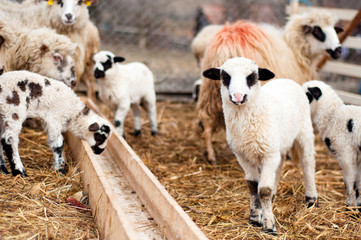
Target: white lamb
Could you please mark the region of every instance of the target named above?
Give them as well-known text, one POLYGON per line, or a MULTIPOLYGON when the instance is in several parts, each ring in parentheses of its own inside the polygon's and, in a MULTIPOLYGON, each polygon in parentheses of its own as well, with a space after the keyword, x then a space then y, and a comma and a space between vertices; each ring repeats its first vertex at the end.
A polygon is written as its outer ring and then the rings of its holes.
POLYGON ((280 176, 283 161, 281 155, 285 155, 294 143, 299 148, 301 156, 301 163, 304 175, 306 194, 306 204, 311 207, 317 200, 317 194, 315 182, 314 135, 310 115, 310 109, 307 98, 304 93, 301 86, 292 80, 284 79, 272 80, 261 87, 258 80, 268 80, 274 77, 273 73, 266 69, 260 68, 252 61, 246 58, 233 58, 228 60, 219 68, 211 68, 203 72, 204 77, 214 80, 221 80, 221 95, 226 127, 227 142, 244 170, 251 196, 250 203, 251 212, 250 217, 250 223, 257 225, 262 225, 264 231, 272 234, 276 233, 275 221, 272 211, 272 200, 276 192, 280 176))
POLYGON ((64 142, 62 132, 69 130, 82 139, 86 139, 95 154, 100 154, 104 149, 111 132, 111 127, 107 120, 103 119, 88 108, 70 88, 61 82, 53 80, 38 74, 25 71, 14 71, 7 72, 0 76, 0 102, 1 124, 1 141, 0 170, 5 173, 8 173, 2 153, 3 148, 9 161, 13 176, 18 175, 27 176, 18 151, 19 137, 22 127, 23 121, 27 118, 35 118, 43 121, 48 137, 48 143, 53 152, 53 162, 55 170, 64 173, 64 168, 65 160, 63 152, 63 146, 64 142))
POLYGON ((124 137, 124 120, 130 108, 132 109, 135 130, 134 135, 137 136, 141 134, 141 113, 138 105, 140 105, 147 111, 150 122, 151 135, 154 135, 158 133, 157 115, 156 108, 156 96, 154 88, 154 76, 147 66, 139 62, 135 62, 126 64, 119 64, 126 59, 120 57, 116 57, 112 52, 106 51, 101 51, 94 55, 94 75, 97 80, 99 80, 99 97, 104 102, 114 111, 114 123, 118 132, 124 137))
POLYGON ((347 203, 350 206, 361 206, 360 192, 361 186, 361 157, 360 153, 361 149, 361 106, 345 105, 335 91, 328 85, 321 81, 313 80, 303 84, 303 88, 307 95, 310 103, 312 120, 319 133, 329 150, 338 161, 342 169, 344 181, 346 187, 347 203))

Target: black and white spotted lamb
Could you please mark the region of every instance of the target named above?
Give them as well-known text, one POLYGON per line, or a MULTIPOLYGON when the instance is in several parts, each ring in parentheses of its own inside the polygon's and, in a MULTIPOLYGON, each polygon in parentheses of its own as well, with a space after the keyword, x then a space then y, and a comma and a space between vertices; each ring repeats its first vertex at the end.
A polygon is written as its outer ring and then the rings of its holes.
POLYGON ((328 85, 322 81, 314 80, 303 84, 304 90, 309 99, 313 124, 317 129, 322 139, 327 146, 329 150, 338 161, 343 173, 343 177, 346 188, 347 202, 348 206, 361 206, 360 192, 361 188, 361 118, 361 106, 345 105, 335 91, 328 85))
POLYGON ((53 152, 54 169, 64 174, 64 168, 65 160, 63 152, 64 138, 63 140, 62 132, 69 130, 77 136, 87 141, 95 154, 100 154, 104 149, 111 134, 111 128, 109 122, 96 114, 85 105, 70 88, 63 83, 43 76, 38 74, 25 71, 14 71, 7 72, 0 76, 0 103, 1 125, 0 170, 4 173, 8 173, 3 155, 4 150, 10 164, 11 169, 13 176, 18 175, 27 176, 18 152, 19 136, 22 129, 22 123, 27 118, 35 118, 43 121, 48 138, 48 143, 53 152))

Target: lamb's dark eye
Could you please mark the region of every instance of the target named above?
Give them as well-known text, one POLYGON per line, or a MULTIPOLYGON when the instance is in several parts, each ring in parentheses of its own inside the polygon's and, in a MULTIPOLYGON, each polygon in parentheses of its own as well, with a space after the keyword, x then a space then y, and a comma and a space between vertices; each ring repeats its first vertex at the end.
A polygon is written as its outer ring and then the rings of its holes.
POLYGON ((104 71, 105 71, 110 68, 111 68, 112 64, 111 60, 109 59, 104 63, 102 63, 103 67, 104 67, 104 71))
POLYGON ((223 71, 221 71, 221 76, 222 82, 224 86, 229 87, 230 82, 231 78, 231 77, 227 72, 223 71))
POLYGON ((256 82, 256 74, 254 71, 252 74, 248 75, 246 79, 247 81, 247 85, 248 87, 252 87, 256 82))

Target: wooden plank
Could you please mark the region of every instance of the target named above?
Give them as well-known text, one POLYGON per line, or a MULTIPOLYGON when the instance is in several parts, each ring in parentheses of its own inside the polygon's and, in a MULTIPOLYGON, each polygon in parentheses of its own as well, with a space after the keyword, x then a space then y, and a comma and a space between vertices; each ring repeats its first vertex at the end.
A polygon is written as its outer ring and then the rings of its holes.
POLYGON ((361 38, 359 37, 354 37, 350 36, 343 42, 342 46, 347 48, 360 49, 361 49, 361 38))
MULTIPOLYGON (((108 143, 107 148, 110 154, 126 177, 139 196, 140 199, 147 209, 150 214, 162 229, 168 239, 204 240, 208 239, 205 235, 169 194, 157 179, 144 164, 122 137, 118 134, 115 130, 108 143)), ((87 99, 87 105, 101 115, 101 113, 95 104, 91 100, 87 99)))
POLYGON ((343 91, 339 90, 336 90, 337 93, 344 102, 344 103, 349 104, 357 105, 361 105, 361 95, 353 93, 343 91))
POLYGON ((332 73, 348 76, 352 77, 361 78, 361 65, 359 65, 347 63, 332 61, 328 61, 322 69, 322 71, 332 73))
MULTIPOLYGON (((352 20, 355 15, 357 14, 357 10, 351 9, 338 9, 334 8, 318 7, 312 7, 302 6, 298 6, 297 9, 298 9, 298 13, 303 13, 308 12, 314 10, 318 11, 321 10, 325 10, 332 13, 332 14, 337 16, 340 20, 348 20, 346 21, 352 20)), ((293 13, 292 10, 292 6, 290 5, 286 5, 286 12, 289 16, 290 15, 293 13)))
POLYGON ((73 158, 76 159, 80 166, 82 181, 84 186, 84 190, 87 194, 89 198, 89 203, 98 229, 100 233, 101 239, 115 239, 136 240, 141 239, 154 240, 152 239, 161 240, 165 238, 158 228, 151 228, 152 225, 156 226, 153 222, 149 220, 150 216, 142 208, 141 203, 137 197, 132 194, 131 187, 120 170, 111 158, 107 149, 100 155, 94 155, 90 147, 86 141, 81 140, 70 133, 67 133, 67 141, 73 158))

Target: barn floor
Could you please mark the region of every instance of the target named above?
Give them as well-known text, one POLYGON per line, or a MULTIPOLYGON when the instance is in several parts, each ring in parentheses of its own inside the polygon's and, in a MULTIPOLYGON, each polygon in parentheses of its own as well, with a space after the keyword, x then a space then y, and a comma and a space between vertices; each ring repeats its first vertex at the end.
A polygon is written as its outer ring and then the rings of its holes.
MULTIPOLYGON (((254 227, 248 223, 249 211, 248 200, 249 196, 243 172, 225 142, 224 131, 213 138, 219 164, 217 168, 208 164, 204 156, 204 143, 198 132, 194 103, 181 103, 166 101, 158 101, 159 135, 154 137, 150 135, 147 119, 143 113, 143 132, 141 137, 132 137, 133 127, 130 113, 126 121, 126 139, 129 144, 175 199, 205 233, 209 239, 269 239, 273 237, 262 233, 260 228, 254 227)), ((23 178, 0 174, 0 239, 98 239, 99 235, 89 211, 70 204, 67 198, 82 190, 78 168, 67 153, 69 170, 65 177, 54 172, 52 166, 52 154, 46 143, 46 134, 42 131, 24 129, 21 138, 20 152, 29 177, 23 178)), ((297 163, 285 161, 283 173, 274 203, 274 212, 279 233, 278 237, 282 239, 361 239, 361 221, 357 212, 345 207, 345 192, 340 168, 335 160, 328 155, 325 145, 317 138, 316 145, 316 180, 319 196, 319 206, 306 209, 302 172, 297 163)), ((100 106, 109 118, 112 114, 104 106, 100 106)))

